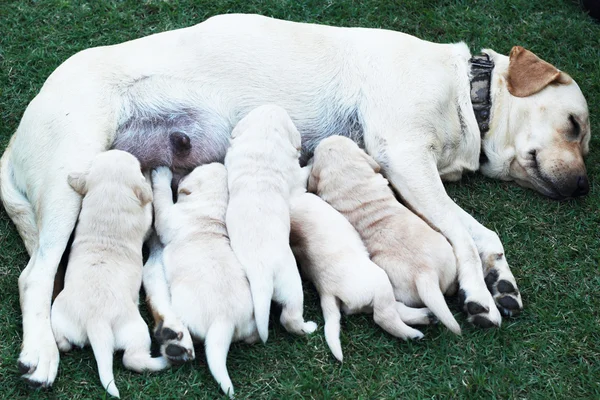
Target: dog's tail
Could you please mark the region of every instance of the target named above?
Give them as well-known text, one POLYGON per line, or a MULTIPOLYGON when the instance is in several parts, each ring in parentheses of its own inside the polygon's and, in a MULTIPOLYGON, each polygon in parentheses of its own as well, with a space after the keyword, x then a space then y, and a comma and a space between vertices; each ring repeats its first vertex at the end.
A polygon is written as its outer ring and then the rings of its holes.
POLYGON ((11 146, 8 147, 0 160, 0 197, 7 213, 15 225, 25 245, 28 254, 31 255, 37 245, 38 239, 38 231, 34 209, 26 196, 18 188, 14 179, 13 168, 10 162, 11 146))
POLYGON ((250 286, 254 307, 254 313, 257 329, 262 342, 266 343, 268 336, 268 328, 270 312, 271 302, 273 294, 273 282, 271 276, 256 276, 254 277, 249 277, 250 286))
POLYGON ((111 327, 106 323, 98 322, 89 324, 87 330, 88 336, 97 364, 101 383, 107 392, 111 395, 116 397, 120 397, 119 392, 114 382, 113 367, 114 337, 111 327))
POLYGON ((438 283, 439 280, 437 274, 430 272, 426 272, 418 276, 416 280, 416 285, 417 291, 422 301, 439 320, 454 333, 460 335, 461 331, 460 327, 447 305, 438 283))
POLYGON ((324 330, 326 341, 333 355, 338 361, 343 362, 343 356, 340 338, 340 321, 341 317, 338 300, 335 297, 327 295, 323 295, 321 298, 321 306, 325 323, 324 330))
POLYGON ((233 398, 234 391, 233 386, 228 373, 226 365, 226 360, 229 348, 231 343, 235 328, 233 323, 229 321, 217 320, 208 329, 205 340, 205 347, 207 363, 214 378, 219 384, 224 393, 233 398))

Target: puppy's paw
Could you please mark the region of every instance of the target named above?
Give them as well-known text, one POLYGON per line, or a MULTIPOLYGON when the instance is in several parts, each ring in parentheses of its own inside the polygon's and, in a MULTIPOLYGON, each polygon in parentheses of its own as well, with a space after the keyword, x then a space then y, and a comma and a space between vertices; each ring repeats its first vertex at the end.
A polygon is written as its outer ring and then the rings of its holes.
POLYGON ((420 308, 415 308, 407 306, 401 302, 396 302, 396 309, 402 321, 408 325, 424 325, 437 324, 439 321, 435 315, 426 307, 420 308))
POLYGON ((493 299, 487 291, 482 293, 473 293, 461 288, 459 291, 458 296, 459 304, 468 315, 468 321, 474 325, 481 328, 486 328, 499 327, 501 324, 501 317, 500 313, 496 307, 493 299))
POLYGON ((188 330, 180 322, 168 322, 164 323, 161 321, 155 329, 154 336, 161 345, 160 348, 162 355, 168 359, 171 364, 179 365, 195 359, 195 354, 192 340, 188 330))
POLYGON ((152 171, 152 182, 155 184, 162 184, 166 182, 170 185, 172 178, 172 174, 171 170, 167 167, 162 166, 157 168, 152 171))
POLYGON ((51 387, 57 375, 59 360, 59 352, 57 346, 53 337, 44 338, 39 336, 35 342, 24 343, 18 362, 19 371, 23 374, 22 377, 32 389, 47 388, 51 387))
POLYGON ((421 331, 411 328, 410 329, 410 330, 405 338, 405 340, 419 340, 423 338, 425 336, 424 335, 421 331))
POLYGON ((522 311, 523 307, 522 300, 514 278, 511 273, 507 273, 502 269, 493 268, 488 273, 485 278, 486 285, 493 297, 496 305, 500 312, 504 316, 516 316, 522 311))
POLYGON ((317 325, 315 322, 311 321, 306 321, 303 325, 302 330, 304 333, 305 334, 310 334, 316 331, 317 327, 317 325))

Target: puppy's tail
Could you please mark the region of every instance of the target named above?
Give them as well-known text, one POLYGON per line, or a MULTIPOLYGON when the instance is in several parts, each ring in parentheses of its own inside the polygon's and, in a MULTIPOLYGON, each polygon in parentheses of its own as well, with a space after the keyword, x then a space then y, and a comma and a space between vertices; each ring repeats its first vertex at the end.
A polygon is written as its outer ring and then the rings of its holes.
POLYGON ((119 392, 114 382, 113 367, 114 337, 111 327, 107 323, 98 322, 89 324, 87 328, 88 337, 95 357, 101 382, 106 391, 111 395, 116 397, 120 397, 119 392))
POLYGON ((341 315, 338 301, 334 296, 324 295, 321 298, 321 306, 324 318, 324 324, 325 322, 324 330, 326 341, 333 355, 338 361, 343 362, 343 356, 340 338, 340 323, 341 315))
POLYGON ((454 333, 460 335, 461 331, 460 327, 447 305, 438 283, 438 276, 434 273, 427 272, 418 276, 416 280, 416 286, 418 294, 423 302, 444 325, 454 333))
POLYGON ((262 342, 266 343, 268 336, 268 328, 271 302, 273 294, 273 283, 270 276, 259 276, 249 280, 252 297, 254 305, 254 314, 258 332, 262 342))
POLYGON ((226 360, 228 352, 234 332, 235 327, 233 323, 229 321, 216 320, 209 328, 206 335, 205 344, 206 357, 209 368, 215 380, 219 383, 221 388, 225 394, 232 398, 234 393, 233 386, 228 373, 226 365, 226 360))
POLYGON ((20 191, 16 184, 12 166, 10 162, 10 144, 0 160, 0 197, 9 216, 15 225, 25 245, 28 254, 31 255, 38 241, 38 232, 34 209, 25 194, 20 191))

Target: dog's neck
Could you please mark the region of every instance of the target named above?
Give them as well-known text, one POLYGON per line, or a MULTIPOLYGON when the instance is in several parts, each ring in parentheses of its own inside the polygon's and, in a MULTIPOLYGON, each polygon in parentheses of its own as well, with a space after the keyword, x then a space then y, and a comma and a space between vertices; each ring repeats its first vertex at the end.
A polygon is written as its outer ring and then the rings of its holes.
MULTIPOLYGON (((489 103, 487 125, 483 130, 476 110, 475 112, 481 135, 480 163, 479 168, 480 172, 489 177, 505 180, 511 180, 509 173, 510 165, 514 157, 514 139, 510 136, 509 119, 511 104, 511 96, 507 89, 506 78, 509 61, 508 57, 484 48, 483 53, 488 57, 491 63, 489 85, 489 103)), ((473 102, 474 111, 476 106, 473 102)))
POLYGON ((474 56, 470 59, 471 70, 470 91, 471 101, 482 139, 489 129, 490 111, 492 105, 490 89, 492 73, 494 67, 494 63, 486 53, 480 55, 474 56))

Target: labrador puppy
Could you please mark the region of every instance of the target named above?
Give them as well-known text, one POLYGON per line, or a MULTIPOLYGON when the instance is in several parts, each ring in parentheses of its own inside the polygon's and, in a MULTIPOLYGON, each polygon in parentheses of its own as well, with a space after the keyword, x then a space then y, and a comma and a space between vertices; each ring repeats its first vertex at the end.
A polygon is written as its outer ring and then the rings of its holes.
POLYGON ((317 328, 313 321, 305 322, 303 316, 303 294, 301 280, 294 257, 289 245, 290 223, 290 196, 297 191, 305 190, 299 184, 303 173, 298 160, 301 147, 301 137, 284 108, 273 105, 265 105, 255 109, 239 122, 232 133, 231 146, 224 161, 228 172, 229 201, 226 220, 233 250, 243 266, 250 283, 257 327, 262 341, 267 342, 271 299, 283 305, 280 321, 287 331, 302 335, 311 333, 317 328))
POLYGON ((392 30, 324 26, 280 20, 257 15, 230 14, 216 16, 194 26, 156 34, 115 45, 87 49, 69 58, 53 72, 27 109, 0 162, 0 196, 31 257, 19 280, 24 340, 18 363, 24 378, 34 385, 51 386, 57 372, 59 355, 52 333, 47 327, 53 278, 79 214, 82 197, 70 189, 65 180, 69 171, 86 169, 95 155, 116 145, 132 150, 125 137, 142 147, 134 153, 163 154, 163 145, 173 132, 184 132, 190 139, 191 151, 185 162, 193 166, 224 160, 233 127, 254 108, 271 102, 287 109, 302 137, 302 161, 306 161, 322 138, 341 133, 357 142, 378 162, 389 181, 408 206, 451 241, 459 270, 459 285, 465 292, 465 303, 479 306, 464 309, 470 322, 483 322, 482 326, 500 326, 502 315, 517 315, 524 306, 499 235, 480 224, 449 197, 441 181, 459 180, 463 173, 477 170, 489 177, 517 182, 555 199, 583 196, 590 190, 584 160, 588 152, 591 133, 587 103, 581 89, 569 75, 518 45, 507 56, 486 48, 474 56, 464 43, 438 44, 392 30))
POLYGON ((126 368, 136 371, 158 371, 169 366, 165 357, 151 358, 150 351, 151 341, 147 326, 138 309, 139 292, 142 280, 142 244, 152 222, 152 189, 142 174, 139 163, 135 157, 123 151, 113 150, 96 155, 89 170, 85 172, 74 172, 69 175, 69 185, 83 196, 83 203, 70 253, 64 288, 53 304, 51 314, 52 329, 60 351, 69 351, 73 345, 80 346, 90 344, 97 362, 101 383, 110 395, 119 397, 113 374, 113 354, 115 350, 124 350, 123 363, 126 368))
POLYGON ((395 336, 406 340, 423 338, 423 334, 405 324, 430 324, 430 313, 426 308, 420 309, 409 308, 394 298, 394 292, 387 274, 369 259, 369 255, 359 235, 349 222, 338 212, 320 198, 309 192, 293 197, 291 201, 291 246, 303 273, 315 286, 319 294, 325 323, 325 337, 330 349, 337 360, 344 361, 340 341, 340 309, 347 314, 362 312, 373 313, 374 321, 386 331, 395 336))
POLYGON ((452 248, 446 239, 396 200, 387 180, 379 172, 381 167, 352 141, 342 136, 333 136, 322 141, 316 149, 307 189, 314 192, 345 216, 359 233, 371 256, 371 260, 386 272, 394 289, 395 299, 409 306, 427 306, 453 333, 460 334, 460 328, 446 304, 443 294, 455 290, 457 277, 456 261, 452 248))
POLYGON ((155 227, 161 242, 165 244, 163 260, 171 295, 171 305, 175 313, 189 330, 192 337, 204 341, 208 366, 213 376, 225 394, 233 397, 234 389, 226 367, 226 357, 232 341, 244 340, 250 344, 259 340, 253 315, 253 306, 249 283, 242 267, 231 249, 225 221, 228 199, 227 172, 223 164, 213 163, 196 168, 180 182, 177 195, 177 202, 173 203, 171 188, 172 173, 165 167, 155 170, 152 175, 155 203, 155 227))

